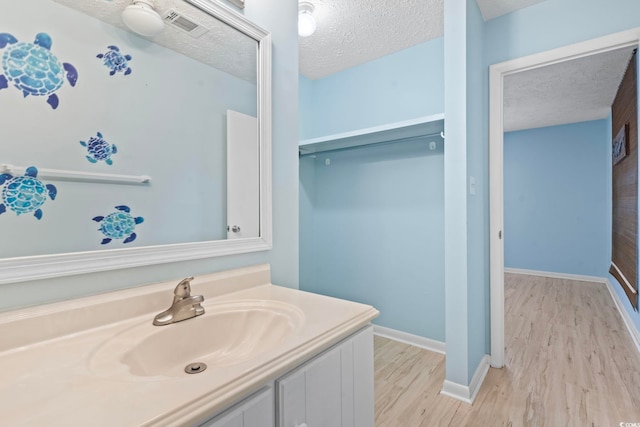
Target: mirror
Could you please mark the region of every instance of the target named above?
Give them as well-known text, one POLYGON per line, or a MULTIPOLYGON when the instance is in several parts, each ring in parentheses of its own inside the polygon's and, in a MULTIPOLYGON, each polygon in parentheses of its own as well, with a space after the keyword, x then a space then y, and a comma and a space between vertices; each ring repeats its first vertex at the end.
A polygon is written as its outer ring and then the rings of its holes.
POLYGON ((122 11, 132 0, 8 0, 11 13, 0 16, 0 109, 3 113, 0 129, 0 231, 5 244, 0 247, 0 283, 6 283, 271 249, 271 124, 270 97, 271 43, 269 34, 239 14, 213 0, 154 0, 154 7, 166 24, 162 33, 150 40, 128 31, 120 19, 122 11))

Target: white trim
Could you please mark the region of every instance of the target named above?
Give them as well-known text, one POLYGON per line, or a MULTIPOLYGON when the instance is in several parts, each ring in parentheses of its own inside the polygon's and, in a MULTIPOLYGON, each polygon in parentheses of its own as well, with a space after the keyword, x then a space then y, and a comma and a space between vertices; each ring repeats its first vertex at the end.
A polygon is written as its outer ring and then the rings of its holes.
POLYGON ((474 401, 489 370, 490 366, 490 355, 485 354, 480 361, 472 378, 469 386, 471 403, 474 401))
POLYGON ((265 33, 259 43, 258 70, 259 92, 258 90, 259 110, 260 159, 259 171, 260 185, 260 237, 270 250, 272 246, 272 125, 272 41, 271 34, 265 33))
POLYGON ((623 279, 624 283, 624 284, 629 290, 631 292, 634 294, 637 294, 636 288, 635 290, 628 281, 626 277, 614 262, 612 261, 611 263, 612 267, 616 270, 619 276, 623 279))
POLYGON ((198 8, 219 20, 235 28, 243 33, 259 42, 269 33, 238 12, 216 0, 186 0, 186 2, 198 8))
POLYGON ((443 121, 445 117, 443 113, 426 116, 422 116, 417 118, 366 128, 325 136, 302 140, 298 144, 302 146, 321 143, 331 141, 345 139, 351 139, 368 135, 396 131, 400 129, 414 127, 434 122, 443 121))
POLYGON ((270 34, 230 8, 211 0, 186 0, 191 4, 201 9, 255 39, 258 44, 258 104, 260 147, 260 236, 255 238, 198 242, 130 248, 10 258, 0 259, 0 284, 51 278, 181 261, 207 258, 268 250, 272 248, 272 115, 271 107, 272 91, 271 71, 272 67, 272 43, 270 34))
POLYGON ((490 67, 490 142, 489 147, 490 209, 490 321, 491 337, 490 341, 491 357, 491 366, 495 368, 502 368, 504 364, 504 270, 503 209, 503 76, 490 67))
POLYGON ((472 405, 488 372, 490 365, 490 355, 484 355, 480 361, 472 378, 469 386, 465 386, 446 380, 444 382, 440 393, 444 395, 464 402, 472 405))
POLYGON ((491 366, 498 368, 504 366, 504 247, 503 239, 499 237, 504 225, 503 216, 503 139, 504 130, 503 123, 503 80, 506 75, 542 67, 549 65, 639 44, 640 28, 630 30, 539 53, 492 65, 489 68, 489 122, 490 136, 489 147, 490 167, 489 171, 490 181, 490 302, 491 324, 491 366))
POLYGON ((533 270, 510 268, 504 268, 504 273, 535 276, 546 277, 559 279, 580 281, 600 283, 606 283, 607 279, 602 277, 596 276, 577 275, 573 274, 552 272, 541 271, 537 270, 533 270))
POLYGON ((271 248, 262 238, 241 239, 179 244, 81 252, 56 255, 48 255, 12 258, 0 260, 0 284, 11 283, 90 273, 165 263, 215 257, 256 251, 267 250, 271 248))
POLYGON ((470 391, 468 386, 464 386, 457 383, 452 382, 448 380, 444 380, 443 386, 440 392, 440 394, 456 399, 469 404, 473 404, 470 397, 470 391))
POLYGON ((306 155, 330 151, 397 141, 406 141, 429 136, 444 138, 444 114, 437 114, 368 128, 299 141, 299 154, 306 155))
POLYGON ((636 327, 628 312, 624 308, 623 302, 620 299, 614 288, 610 280, 604 278, 604 282, 615 304, 632 339, 639 353, 640 351, 640 333, 636 327))
POLYGON ((439 341, 411 334, 397 330, 377 325, 373 325, 374 335, 390 339, 441 354, 445 354, 446 346, 444 342, 439 341))
POLYGON ((241 9, 244 9, 245 7, 245 0, 227 0, 231 3, 237 7, 241 9))

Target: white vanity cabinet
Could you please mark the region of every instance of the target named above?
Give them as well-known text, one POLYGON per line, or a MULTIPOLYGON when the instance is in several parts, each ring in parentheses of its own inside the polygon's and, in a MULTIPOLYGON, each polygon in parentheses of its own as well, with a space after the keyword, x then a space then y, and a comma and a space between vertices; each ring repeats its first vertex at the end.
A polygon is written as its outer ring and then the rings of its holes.
POLYGON ((373 426, 373 340, 370 322, 380 313, 372 306, 273 285, 268 264, 214 273, 195 279, 192 288, 196 295, 206 295, 204 315, 174 325, 159 327, 152 325, 153 315, 166 308, 167 296, 176 285, 173 281, 80 298, 76 300, 0 313, 0 365, 16 368, 2 371, 0 385, 0 426, 39 427, 49 425, 53 419, 56 425, 102 427, 125 426, 186 427, 276 427, 297 415, 297 403, 288 396, 289 383, 303 382, 304 420, 310 427, 373 426), (314 424, 311 415, 317 413, 312 404, 325 405, 325 388, 336 394, 329 400, 340 412, 339 424, 314 424), (184 366, 195 362, 207 363, 209 369, 195 375, 184 374, 184 366), (33 396, 50 404, 33 406, 33 396), (107 387, 110 399, 104 398, 107 387))
POLYGON ((373 338, 373 327, 368 326, 287 373, 275 381, 275 391, 272 383, 201 425, 200 427, 374 427, 373 338))
POLYGON ((276 382, 277 404, 277 427, 374 427, 373 340, 372 326, 369 326, 287 374, 276 382))
POLYGON ((201 425, 200 427, 274 427, 275 423, 275 409, 274 390, 272 385, 264 388, 217 416, 201 425))

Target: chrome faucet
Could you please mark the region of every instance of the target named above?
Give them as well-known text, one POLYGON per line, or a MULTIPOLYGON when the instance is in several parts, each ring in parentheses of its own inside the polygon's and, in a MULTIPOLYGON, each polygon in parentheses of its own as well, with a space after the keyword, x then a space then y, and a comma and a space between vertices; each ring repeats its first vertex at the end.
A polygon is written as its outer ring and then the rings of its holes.
POLYGON ((174 297, 172 305, 166 310, 156 315, 152 323, 158 326, 166 325, 191 318, 204 314, 204 308, 200 305, 204 300, 203 295, 191 295, 191 291, 190 282, 195 278, 189 277, 179 282, 174 291, 174 297))

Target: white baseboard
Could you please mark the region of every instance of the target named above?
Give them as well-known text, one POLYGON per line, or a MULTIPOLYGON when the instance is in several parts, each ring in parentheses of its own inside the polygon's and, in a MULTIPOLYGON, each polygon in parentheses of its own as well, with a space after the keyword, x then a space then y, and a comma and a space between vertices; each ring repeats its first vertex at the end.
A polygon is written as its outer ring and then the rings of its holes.
POLYGON ((640 334, 636 328, 633 321, 625 309, 623 304, 615 290, 612 283, 608 279, 604 279, 608 290, 620 314, 627 329, 630 334, 633 341, 638 351, 640 352, 640 334))
POLYGON ((401 342, 441 354, 445 354, 446 347, 444 342, 438 341, 415 335, 389 328, 384 327, 377 325, 373 325, 375 335, 401 342))
POLYGON ((444 395, 464 402, 469 404, 473 404, 479 390, 488 372, 490 365, 490 356, 485 354, 481 360, 470 382, 469 386, 466 386, 446 380, 444 381, 442 389, 440 393, 444 395))
POLYGON ((475 372, 472 378, 469 386, 471 397, 471 401, 472 403, 475 399, 487 374, 490 367, 490 356, 487 354, 485 354, 479 363, 475 372))
POLYGON ((604 284, 607 288, 618 311, 639 353, 640 351, 640 334, 629 314, 624 308, 623 304, 608 278, 593 276, 574 275, 570 274, 521 269, 505 268, 505 273, 528 275, 572 280, 585 281, 604 284))
POLYGON ((581 281, 600 283, 606 283, 607 279, 602 277, 594 276, 579 275, 563 273, 541 271, 535 270, 531 270, 511 268, 504 268, 504 272, 513 274, 528 275, 546 277, 561 279, 581 281))
POLYGON ((464 386, 457 383, 452 382, 445 379, 440 394, 462 401, 469 404, 472 404, 470 389, 468 386, 464 386))

